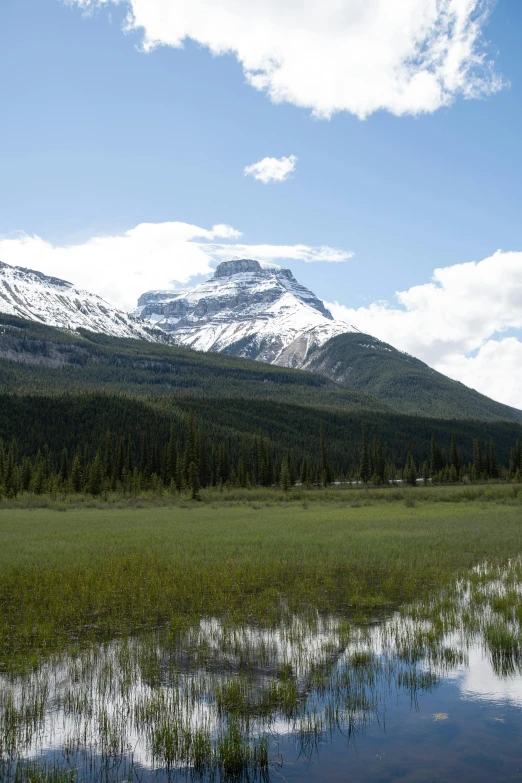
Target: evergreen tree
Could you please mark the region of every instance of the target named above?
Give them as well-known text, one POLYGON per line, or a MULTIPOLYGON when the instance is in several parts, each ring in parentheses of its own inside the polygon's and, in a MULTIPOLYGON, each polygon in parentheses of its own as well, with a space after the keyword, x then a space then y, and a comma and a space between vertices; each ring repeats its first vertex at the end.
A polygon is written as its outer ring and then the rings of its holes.
POLYGON ((383 457, 382 444, 382 440, 381 437, 374 439, 373 448, 374 457, 373 460, 374 466, 373 479, 374 483, 379 484, 384 483, 385 465, 385 461, 383 457))
POLYGON ((130 434, 128 435, 127 444, 125 462, 125 467, 128 474, 132 474, 134 470, 134 464, 133 453, 132 442, 130 434))
POLYGON ((480 436, 473 440, 473 471, 476 479, 482 479, 484 472, 484 468, 482 446, 480 436))
POLYGON ((115 470, 115 477, 119 482, 123 482, 124 474, 126 467, 125 441, 122 435, 118 441, 117 453, 116 457, 115 470))
POLYGON ((328 459, 326 441, 324 431, 324 424, 322 420, 320 423, 320 469, 321 483, 325 486, 331 483, 332 479, 331 471, 328 459))
POLYGON ((199 479, 199 469, 197 464, 192 460, 189 467, 189 486, 192 500, 198 499, 199 495, 200 486, 199 479))
POLYGON ((461 459, 459 450, 457 445, 455 433, 452 433, 451 449, 450 454, 450 466, 454 466, 457 476, 461 474, 461 459))
POLYGON ((104 487, 104 483, 103 466, 100 451, 98 450, 90 467, 89 486, 89 492, 94 496, 100 495, 104 487))
POLYGON ((83 488, 83 473, 80 456, 76 454, 73 461, 71 472, 71 482, 72 488, 75 493, 80 493, 83 488))
POLYGON ((434 477, 437 475, 440 469, 439 451, 438 448, 434 433, 432 433, 431 438, 431 476, 434 477))
POLYGON ((103 480, 109 479, 108 480, 112 479, 113 473, 113 466, 112 443, 111 434, 109 430, 107 430, 105 438, 104 456, 103 463, 103 480))
POLYGON ((363 422, 362 427, 362 445, 360 463, 360 476, 362 481, 367 484, 371 476, 370 467, 370 462, 367 439, 366 426, 363 422))
POLYGON ((302 460, 301 464, 300 479, 302 485, 308 487, 310 486, 311 482, 311 466, 310 459, 309 455, 305 455, 302 460))
POLYGON ((61 482, 64 484, 67 482, 69 476, 68 463, 68 456, 67 449, 64 447, 62 450, 60 465, 60 469, 59 473, 61 482))
POLYGON ((230 476, 230 461, 228 449, 227 444, 225 440, 223 440, 220 445, 219 454, 218 470, 219 480, 224 484, 229 480, 230 476))
POLYGON ((3 485, 4 480, 5 466, 5 452, 3 442, 0 437, 0 485, 3 485))
POLYGON ((7 496, 16 498, 19 490, 19 473, 17 463, 17 449, 16 440, 13 439, 8 452, 7 458, 5 463, 3 484, 4 486, 4 490, 7 496))
POLYGON ((489 459, 489 476, 494 479, 496 479, 499 477, 499 473, 496 453, 496 449, 494 441, 491 436, 489 443, 488 449, 489 459))
POLYGON ((290 479, 290 475, 287 458, 285 457, 282 462, 279 480, 279 484, 282 490, 286 493, 290 488, 291 484, 290 479))
POLYGON ((21 489, 24 491, 28 491, 30 487, 33 473, 32 462, 28 457, 24 457, 22 462, 21 481, 21 489))
POLYGON ((166 449, 166 456, 165 479, 167 486, 175 478, 177 465, 177 451, 174 428, 171 425, 170 436, 166 449))
POLYGON ((181 494, 181 492, 185 483, 184 478, 184 468, 182 459, 178 459, 176 464, 175 481, 175 486, 177 491, 181 494))
POLYGON ((413 486, 417 486, 417 472, 413 458, 411 454, 412 453, 408 453, 407 459, 404 471, 404 479, 409 485, 413 486))

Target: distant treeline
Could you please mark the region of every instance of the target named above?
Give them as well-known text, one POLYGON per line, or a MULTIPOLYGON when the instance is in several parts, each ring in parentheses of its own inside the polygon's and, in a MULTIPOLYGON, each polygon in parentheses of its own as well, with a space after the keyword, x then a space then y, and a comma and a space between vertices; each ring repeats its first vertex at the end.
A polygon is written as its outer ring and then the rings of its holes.
POLYGON ((279 450, 261 433, 242 437, 239 443, 231 438, 212 440, 191 411, 183 423, 171 425, 169 433, 148 435, 145 430, 137 433, 131 428, 126 437, 106 431, 103 445, 93 450, 88 443, 78 443, 72 448, 63 446, 57 458, 46 444, 34 454, 23 453, 15 436, 7 448, 0 439, 0 496, 15 498, 20 492, 100 495, 115 491, 133 495, 145 491, 170 491, 180 493, 187 489, 195 499, 201 488, 221 486, 253 487, 278 485, 285 491, 297 483, 307 486, 327 486, 337 479, 382 485, 399 479, 415 486, 419 478, 439 483, 493 479, 520 479, 522 468, 522 449, 519 441, 512 447, 509 465, 499 464, 494 438, 484 442, 479 435, 473 442, 473 459, 466 463, 453 435, 448 453, 432 434, 430 458, 417 463, 411 453, 407 454, 403 463, 398 465, 386 459, 381 435, 368 439, 366 424, 362 426, 357 452, 352 458, 354 467, 345 472, 336 471, 331 464, 329 442, 321 421, 315 449, 308 453, 298 453, 293 449, 279 450))

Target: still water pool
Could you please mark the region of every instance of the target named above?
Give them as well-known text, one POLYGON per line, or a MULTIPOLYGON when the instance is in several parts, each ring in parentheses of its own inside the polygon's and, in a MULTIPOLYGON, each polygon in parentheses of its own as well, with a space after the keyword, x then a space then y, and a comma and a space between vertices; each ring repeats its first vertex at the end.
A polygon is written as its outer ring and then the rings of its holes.
POLYGON ((148 636, 80 647, 32 666, 8 665, 0 676, 0 779, 7 781, 81 780, 90 781, 161 780, 165 779, 299 781, 522 781, 522 656, 520 563, 500 569, 483 568, 422 603, 361 622, 347 616, 286 617, 279 627, 239 626, 211 617, 183 629, 164 629, 148 636))

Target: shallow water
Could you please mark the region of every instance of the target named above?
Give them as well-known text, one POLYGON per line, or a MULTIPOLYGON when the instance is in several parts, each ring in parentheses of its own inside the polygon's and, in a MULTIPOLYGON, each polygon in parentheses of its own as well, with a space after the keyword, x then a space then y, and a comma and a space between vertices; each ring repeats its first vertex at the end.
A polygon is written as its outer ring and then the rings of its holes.
POLYGON ((522 637, 520 633, 520 564, 499 571, 477 570, 471 579, 440 593, 429 602, 396 612, 385 621, 354 625, 339 617, 288 618, 279 628, 235 627, 210 618, 180 633, 166 631, 138 639, 123 639, 44 662, 32 672, 4 674, 0 677, 0 779, 25 779, 44 767, 47 775, 59 780, 59 770, 71 770, 74 779, 118 781, 192 777, 198 779, 337 781, 522 781, 522 637), (495 628, 510 632, 498 642, 495 628))

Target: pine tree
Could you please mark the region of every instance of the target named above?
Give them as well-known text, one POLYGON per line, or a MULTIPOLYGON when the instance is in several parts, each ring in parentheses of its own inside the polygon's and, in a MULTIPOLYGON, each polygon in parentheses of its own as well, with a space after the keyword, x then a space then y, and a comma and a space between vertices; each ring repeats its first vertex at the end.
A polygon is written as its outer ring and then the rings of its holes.
POLYGON ((59 474, 61 482, 64 484, 67 482, 69 476, 68 465, 68 456, 67 449, 64 447, 61 454, 60 469, 59 474))
POLYGON ((362 481, 367 484, 371 476, 370 467, 370 462, 367 439, 366 426, 363 422, 362 427, 362 445, 360 463, 360 476, 362 481))
POLYGON ((380 438, 374 439, 373 448, 374 456, 373 460, 374 466, 373 479, 374 483, 379 484, 384 483, 385 463, 382 450, 382 439, 380 438))
POLYGON ((457 476, 460 475, 461 469, 461 459, 456 440, 456 437, 454 433, 452 433, 451 449, 450 454, 450 465, 454 467, 456 472, 457 476))
POLYGON ((198 499, 199 495, 200 486, 199 479, 199 469, 197 464, 193 460, 189 467, 189 487, 191 492, 191 496, 192 500, 198 499))
POLYGON ((45 460, 39 449, 36 457, 35 466, 33 473, 31 486, 34 493, 38 495, 44 494, 47 489, 47 480, 45 460))
POLYGON ((115 477, 118 482, 123 482, 126 461, 125 448, 125 441, 122 435, 118 441, 115 469, 115 477))
POLYGON ((198 461, 199 465, 199 478, 201 487, 204 488, 208 486, 210 482, 210 472, 208 456, 208 450, 207 439, 204 431, 200 430, 198 432, 198 445, 199 457, 198 461))
POLYGON ((94 496, 100 495, 104 486, 103 466, 100 451, 98 450, 92 463, 90 468, 89 487, 89 492, 94 496))
POLYGON ((175 479, 177 463, 177 450, 174 427, 172 424, 170 431, 170 436, 166 447, 165 462, 165 482, 168 486, 172 480, 175 479))
POLYGON ((436 442, 434 433, 432 433, 431 438, 431 475, 433 479, 438 473, 440 469, 439 460, 438 447, 436 442))
POLYGON ((24 491, 28 491, 30 487, 33 473, 32 462, 28 457, 24 457, 22 462, 21 481, 21 489, 24 491))
POLYGON ((5 466, 5 454, 3 442, 0 437, 0 485, 3 485, 4 480, 5 466))
POLYGON ((132 443, 130 434, 129 433, 127 440, 126 454, 125 461, 125 467, 128 474, 132 474, 134 470, 134 464, 132 443))
POLYGON ((175 481, 176 490, 181 494, 183 487, 185 483, 184 478, 184 468, 182 459, 178 459, 176 464, 175 481))
POLYGON ((408 453, 407 459, 404 471, 404 479, 409 485, 413 486, 417 486, 417 472, 413 458, 411 454, 412 453, 408 453))
POLYGON ((71 483, 73 491, 77 493, 81 492, 83 488, 83 473, 82 469, 81 460, 78 454, 74 457, 71 472, 71 483))
POLYGON ((282 462, 279 480, 279 484, 281 488, 285 493, 289 491, 291 485, 290 480, 290 475, 287 458, 285 457, 282 462))
POLYGON ((473 440, 473 453, 474 457, 473 462, 473 471, 476 479, 480 480, 483 476, 484 470, 482 447, 480 436, 473 440))
POLYGON ((219 455, 218 470, 219 480, 225 484, 229 480, 230 476, 230 462, 228 449, 226 441, 222 441, 219 451, 219 455))
POLYGON ((4 473, 4 478, 3 483, 5 492, 7 496, 16 498, 19 490, 19 473, 17 463, 17 448, 16 441, 14 438, 11 444, 9 450, 5 464, 4 473))
POLYGON ((320 470, 321 482, 325 487, 332 482, 331 468, 328 461, 327 448, 324 430, 324 424, 322 420, 320 423, 320 470))
POLYGON ((491 478, 496 479, 499 477, 499 473, 496 452, 495 444, 493 439, 491 436, 489 443, 488 449, 489 459, 489 474, 491 478))
POLYGON ((105 442, 103 464, 103 480, 109 479, 108 480, 112 479, 113 473, 113 467, 112 444, 111 434, 109 430, 107 430, 105 438, 105 442))
POLYGON ((311 468, 310 459, 309 455, 305 455, 302 460, 301 464, 300 479, 302 485, 308 487, 311 482, 311 468))
MULTIPOLYGON (((522 466, 522 450, 520 440, 517 439, 515 446, 511 451, 510 474, 514 476, 521 470, 522 466)), ((0 453, 1 456, 1 450, 0 453)))

